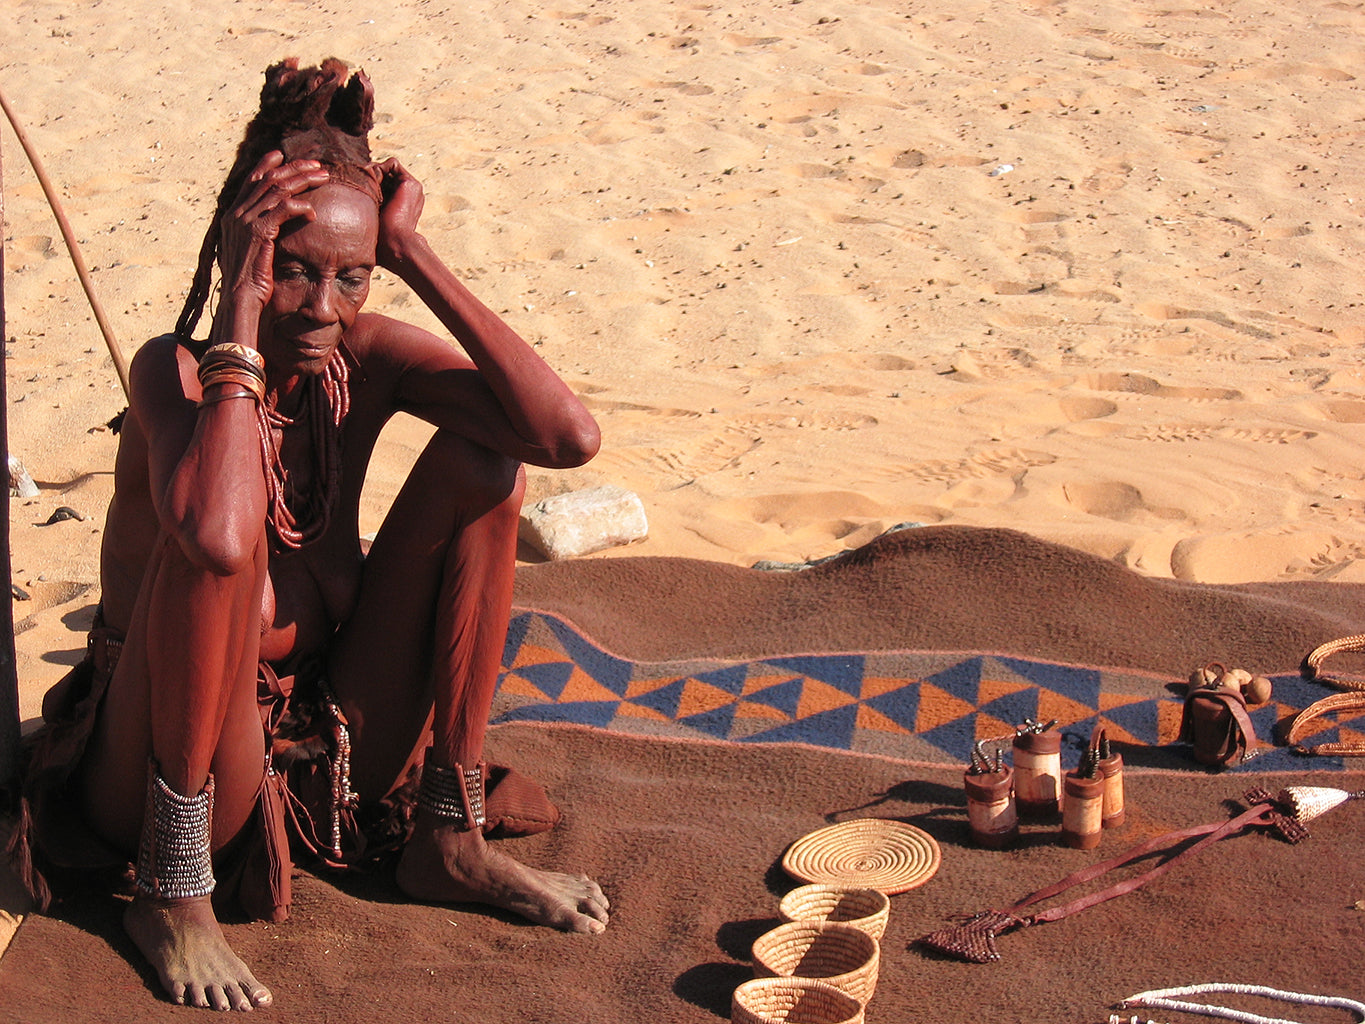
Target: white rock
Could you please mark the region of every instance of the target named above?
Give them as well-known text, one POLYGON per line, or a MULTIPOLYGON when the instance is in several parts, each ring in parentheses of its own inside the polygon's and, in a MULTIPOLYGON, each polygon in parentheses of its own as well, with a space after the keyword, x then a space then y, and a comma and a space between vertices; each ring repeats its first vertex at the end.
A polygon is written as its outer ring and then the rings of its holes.
POLYGON ((519 527, 519 537, 552 560, 572 558, 641 540, 648 536, 648 526, 643 504, 635 493, 613 485, 556 495, 538 502, 523 510, 519 527))
POLYGON ((29 498, 37 496, 40 492, 36 484, 18 457, 9 454, 8 465, 10 481, 10 496, 18 498, 29 498))

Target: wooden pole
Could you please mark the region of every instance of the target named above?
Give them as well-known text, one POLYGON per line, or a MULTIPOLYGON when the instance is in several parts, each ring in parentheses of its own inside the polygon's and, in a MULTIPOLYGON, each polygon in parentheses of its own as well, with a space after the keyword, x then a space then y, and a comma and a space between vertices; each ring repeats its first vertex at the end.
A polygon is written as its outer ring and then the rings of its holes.
MULTIPOLYGON (((20 731, 20 719, 13 616, 13 596, 10 587, 4 587, 0 605, 0 791, 13 798, 17 797, 20 731)), ((0 453, 8 464, 7 390, 3 351, 5 332, 4 286, 4 228, 3 161, 0 159, 0 453)), ((9 503, 7 499, 5 520, 0 525, 0 562, 6 582, 11 578, 10 530, 9 503)))
POLYGON ((29 141, 26 133, 0 90, 0 105, 29 161, 51 207, 81 283, 90 304, 114 365, 126 398, 131 396, 127 363, 94 289, 94 285, 83 258, 73 231, 54 188, 35 150, 29 141))

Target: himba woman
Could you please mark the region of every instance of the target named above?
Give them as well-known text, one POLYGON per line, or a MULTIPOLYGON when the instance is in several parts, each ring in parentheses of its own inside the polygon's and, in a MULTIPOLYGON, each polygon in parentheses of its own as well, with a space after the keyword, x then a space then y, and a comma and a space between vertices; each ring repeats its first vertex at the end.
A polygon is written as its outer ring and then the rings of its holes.
POLYGON ((589 412, 532 349, 455 278, 418 231, 423 188, 395 159, 372 164, 367 141, 374 106, 368 79, 331 59, 318 68, 274 65, 223 189, 176 332, 145 343, 131 365, 131 405, 123 424, 102 554, 102 600, 86 663, 49 694, 43 711, 50 724, 28 779, 36 846, 61 862, 48 820, 73 805, 97 841, 135 862, 135 888, 123 923, 174 1001, 220 1009, 264 1006, 273 998, 224 940, 210 896, 236 896, 249 912, 278 920, 287 913, 289 861, 283 822, 295 822, 292 839, 334 866, 401 847, 395 875, 402 891, 420 901, 484 902, 569 931, 601 932, 608 902, 589 878, 530 869, 485 840, 485 829, 549 828, 557 816, 538 787, 513 773, 487 784, 482 747, 510 612, 523 465, 576 467, 596 454, 600 434, 589 412), (368 461, 382 426, 401 410, 437 427, 365 554, 358 535, 358 508, 368 461), (415 327, 362 311, 376 265, 397 276, 420 297, 464 349, 415 327), (207 340, 194 340, 216 262, 221 280, 207 340))

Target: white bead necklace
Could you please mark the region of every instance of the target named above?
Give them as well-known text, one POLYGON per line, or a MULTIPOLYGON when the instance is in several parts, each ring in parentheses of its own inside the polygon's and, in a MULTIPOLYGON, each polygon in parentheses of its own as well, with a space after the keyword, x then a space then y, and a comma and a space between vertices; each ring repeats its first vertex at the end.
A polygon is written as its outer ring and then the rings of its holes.
MULTIPOLYGON (((1170 1010, 1213 1017, 1219 1017, 1248 1024, 1298 1024, 1284 1018, 1269 1017, 1219 1006, 1183 1001, 1175 997, 1222 993, 1257 996, 1296 1004, 1341 1008, 1355 1015, 1358 1021, 1365 1022, 1365 1003, 1344 997, 1324 996, 1289 992, 1262 986, 1225 983, 1209 983, 1140 993, 1123 1000, 1119 1008, 1139 1007, 1170 1010)), ((1135 1016, 1125 1023, 1119 1015, 1111 1015, 1109 1024, 1144 1024, 1135 1016)))

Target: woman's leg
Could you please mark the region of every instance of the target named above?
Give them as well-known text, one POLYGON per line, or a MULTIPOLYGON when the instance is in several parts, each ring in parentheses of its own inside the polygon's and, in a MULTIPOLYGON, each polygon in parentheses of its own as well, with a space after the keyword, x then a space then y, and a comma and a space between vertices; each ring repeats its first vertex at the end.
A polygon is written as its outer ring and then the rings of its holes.
POLYGON ((348 719, 352 741, 352 777, 355 788, 366 796, 384 793, 399 776, 428 724, 433 728, 436 756, 478 762, 500 665, 510 608, 522 482, 518 464, 457 436, 438 431, 419 458, 389 512, 366 557, 356 611, 340 630, 330 649, 328 677, 348 719))
MULTIPOLYGON (((429 780, 444 770, 477 772, 510 616, 518 520, 525 480, 517 463, 453 434, 438 432, 419 458, 367 555, 357 611, 341 630, 330 657, 329 678, 352 729, 352 782, 361 794, 384 794, 401 774, 430 720, 434 737, 424 770, 429 780)), ((399 867, 399 885, 417 899, 493 903, 539 922, 577 931, 600 931, 606 921, 606 901, 597 885, 584 877, 534 871, 489 846, 471 821, 458 828, 422 807, 418 827, 399 867)), ((481 780, 472 796, 482 799, 481 780)))
POLYGON ((255 694, 261 599, 267 555, 263 534, 255 563, 248 572, 220 577, 191 565, 173 540, 163 537, 149 565, 124 645, 81 770, 86 816, 99 835, 138 859, 138 891, 125 916, 125 926, 175 1001, 224 1009, 266 1005, 272 997, 228 947, 203 888, 212 886, 208 857, 236 836, 251 816, 263 775, 264 739, 255 694), (214 783, 211 795, 206 788, 211 772, 214 783), (150 777, 149 763, 161 780, 150 777))

